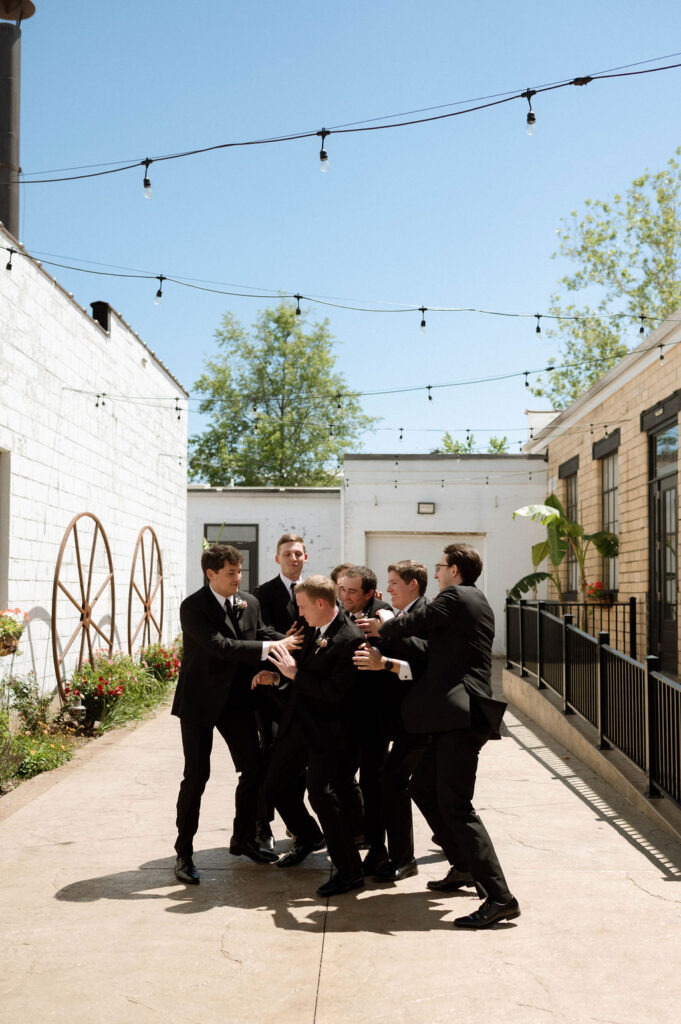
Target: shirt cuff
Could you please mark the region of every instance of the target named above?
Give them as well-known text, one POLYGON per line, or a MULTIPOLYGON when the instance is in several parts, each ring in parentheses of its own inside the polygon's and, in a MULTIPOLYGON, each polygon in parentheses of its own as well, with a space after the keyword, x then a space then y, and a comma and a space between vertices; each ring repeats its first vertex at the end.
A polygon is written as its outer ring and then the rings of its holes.
POLYGON ((400 660, 396 662, 400 666, 399 673, 399 679, 405 681, 409 681, 413 679, 411 668, 408 662, 402 661, 400 660))
POLYGON ((270 642, 265 640, 262 644, 261 660, 265 660, 268 658, 270 646, 270 642))

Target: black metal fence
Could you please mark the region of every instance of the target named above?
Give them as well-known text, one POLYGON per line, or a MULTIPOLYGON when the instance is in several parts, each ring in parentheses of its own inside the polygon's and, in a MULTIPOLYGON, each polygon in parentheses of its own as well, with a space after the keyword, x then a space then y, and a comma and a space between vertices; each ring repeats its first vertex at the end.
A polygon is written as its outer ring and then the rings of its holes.
POLYGON ((522 675, 536 677, 538 689, 548 687, 561 697, 563 714, 579 714, 598 730, 600 749, 616 747, 648 775, 647 796, 656 797, 663 793, 681 806, 681 684, 659 673, 659 658, 648 655, 645 665, 635 660, 636 643, 635 606, 631 609, 629 622, 634 621, 633 632, 628 632, 633 657, 611 646, 608 631, 600 630, 596 636, 580 628, 569 611, 561 617, 553 613, 557 605, 550 602, 522 602, 506 604, 507 667, 516 666, 522 675))

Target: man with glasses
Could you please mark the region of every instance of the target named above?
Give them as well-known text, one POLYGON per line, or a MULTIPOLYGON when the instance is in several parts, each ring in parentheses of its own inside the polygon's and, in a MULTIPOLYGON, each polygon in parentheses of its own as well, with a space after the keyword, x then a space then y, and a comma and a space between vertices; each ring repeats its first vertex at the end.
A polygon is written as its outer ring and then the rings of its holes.
POLYGON ((479 752, 488 739, 497 738, 506 703, 494 699, 491 686, 491 655, 495 619, 485 596, 474 586, 483 568, 478 551, 468 544, 448 544, 435 568, 440 592, 432 602, 381 625, 378 636, 392 640, 415 636, 429 641, 427 669, 408 692, 401 708, 405 727, 411 733, 430 734, 432 738, 420 761, 411 782, 411 794, 440 842, 452 868, 446 878, 428 885, 438 891, 452 891, 473 881, 486 898, 477 911, 455 920, 455 927, 473 929, 485 928, 520 915, 519 903, 511 894, 491 840, 472 804, 479 752))

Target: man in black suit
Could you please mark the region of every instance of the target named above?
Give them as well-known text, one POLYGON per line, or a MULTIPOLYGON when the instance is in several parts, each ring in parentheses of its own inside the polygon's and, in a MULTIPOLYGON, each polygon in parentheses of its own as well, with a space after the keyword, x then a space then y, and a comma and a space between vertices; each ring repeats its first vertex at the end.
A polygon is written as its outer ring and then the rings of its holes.
POLYGON ((299 581, 306 561, 307 555, 303 538, 293 533, 284 533, 277 542, 275 560, 281 569, 277 576, 254 589, 253 593, 259 602, 264 623, 285 634, 298 619, 298 612, 295 595, 295 587, 299 581))
POLYGON ((376 596, 377 580, 375 573, 366 566, 354 565, 346 569, 343 575, 343 587, 342 600, 343 608, 353 621, 358 618, 371 618, 376 616, 378 610, 383 609, 392 612, 392 607, 387 603, 376 596))
MULTIPOLYGON (((388 860, 377 867, 373 877, 380 882, 397 882, 418 873, 414 852, 413 823, 409 781, 428 743, 428 736, 407 732, 401 719, 401 704, 413 681, 423 673, 427 664, 427 641, 416 636, 392 640, 378 639, 381 618, 356 620, 370 642, 355 652, 354 659, 358 669, 380 671, 384 685, 379 689, 384 708, 384 718, 392 744, 383 768, 381 788, 382 810, 387 836, 388 860)), ((388 590, 398 617, 425 607, 425 594, 428 578, 426 566, 413 560, 403 560, 388 566, 388 590)))
POLYGON ((478 552, 468 544, 447 545, 435 570, 441 592, 433 601, 403 617, 392 619, 380 627, 379 636, 392 640, 415 636, 428 640, 428 664, 424 674, 409 691, 401 708, 407 731, 433 735, 412 779, 411 792, 454 868, 446 878, 430 887, 447 891, 457 886, 456 873, 464 885, 471 876, 487 896, 477 911, 454 921, 458 928, 485 928, 520 915, 518 903, 510 892, 490 837, 472 805, 479 751, 488 739, 499 738, 499 729, 506 704, 493 698, 491 686, 491 651, 494 634, 494 617, 487 600, 475 586, 483 567, 478 552))
MULTIPOLYGON (((352 786, 356 759, 355 725, 358 715, 356 687, 358 674, 353 662, 353 653, 363 641, 363 635, 336 604, 336 588, 332 581, 322 576, 310 576, 297 586, 296 595, 299 609, 307 624, 302 646, 295 658, 288 650, 275 647, 270 655, 280 674, 292 681, 292 691, 270 766, 270 775, 285 786, 285 779, 278 770, 279 758, 285 766, 288 737, 299 729, 307 749, 307 785, 310 803, 321 824, 335 872, 316 892, 324 897, 345 893, 364 886, 361 861, 354 842, 351 819, 352 786)), ((253 680, 254 684, 277 685, 279 675, 262 670, 253 680)))
POLYGON ((183 635, 183 655, 171 713, 180 718, 184 757, 184 772, 177 803, 176 878, 188 884, 198 884, 199 877, 193 862, 193 839, 198 827, 201 798, 210 774, 210 760, 214 728, 218 729, 228 746, 239 778, 235 796, 235 814, 230 854, 247 856, 258 863, 276 863, 276 855, 259 848, 255 842, 256 810, 262 775, 257 731, 250 693, 251 678, 258 665, 274 651, 285 650, 296 642, 293 637, 283 640, 278 632, 263 625, 257 600, 250 595, 239 593, 242 557, 238 549, 226 544, 214 544, 202 553, 201 565, 209 584, 183 600, 179 610, 183 635))

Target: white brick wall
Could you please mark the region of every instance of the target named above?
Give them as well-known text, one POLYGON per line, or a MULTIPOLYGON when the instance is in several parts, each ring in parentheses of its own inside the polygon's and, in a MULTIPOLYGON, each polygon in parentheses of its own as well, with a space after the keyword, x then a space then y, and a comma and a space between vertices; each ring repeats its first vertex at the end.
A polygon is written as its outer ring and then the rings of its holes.
MULTIPOLYGON (((52 584, 58 549, 69 521, 80 512, 91 512, 100 519, 109 539, 115 573, 117 645, 126 648, 129 575, 137 536, 142 527, 150 524, 159 536, 165 579, 165 639, 178 633, 178 607, 185 590, 186 540, 186 410, 178 421, 173 400, 186 397, 178 384, 120 318, 112 313, 109 335, 46 274, 24 257, 14 256, 12 272, 0 272, 0 570, 0 606, 18 606, 30 612, 32 621, 25 634, 22 659, 0 661, 0 670, 26 671, 34 667, 46 688, 54 685, 50 640, 52 584), (77 391, 113 395, 96 409, 94 396, 77 391)), ((1 245, 14 243, 0 230, 1 245)))

